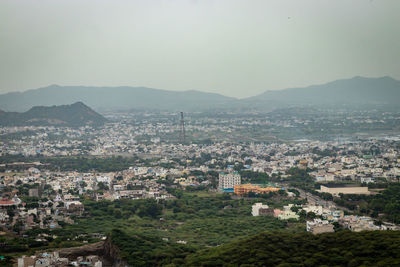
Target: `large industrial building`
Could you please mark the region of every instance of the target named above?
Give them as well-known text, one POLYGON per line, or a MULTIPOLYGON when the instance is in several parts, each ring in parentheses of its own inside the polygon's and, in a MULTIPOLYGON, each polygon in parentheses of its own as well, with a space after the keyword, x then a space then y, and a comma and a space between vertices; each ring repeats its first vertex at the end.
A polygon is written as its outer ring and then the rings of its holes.
POLYGON ((341 193, 342 194, 366 194, 366 195, 370 194, 370 191, 368 191, 368 187, 351 186, 339 185, 321 185, 320 190, 318 191, 322 192, 329 193, 335 196, 337 196, 341 193))

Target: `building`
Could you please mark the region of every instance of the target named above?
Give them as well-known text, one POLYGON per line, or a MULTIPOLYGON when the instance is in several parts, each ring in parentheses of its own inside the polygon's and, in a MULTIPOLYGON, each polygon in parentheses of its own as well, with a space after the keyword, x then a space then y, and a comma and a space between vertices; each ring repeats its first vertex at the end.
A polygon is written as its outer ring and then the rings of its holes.
POLYGON ((268 205, 264 205, 261 203, 255 203, 252 207, 252 215, 255 216, 273 216, 274 214, 274 209, 270 208, 269 207, 268 205))
POLYGON ((306 223, 306 227, 307 231, 313 233, 313 234, 317 234, 329 232, 334 232, 334 228, 333 224, 330 224, 327 220, 315 219, 312 221, 307 221, 306 223))
POLYGON ((294 220, 298 220, 300 216, 295 213, 297 212, 292 211, 291 208, 295 206, 293 204, 289 204, 289 205, 282 207, 285 209, 281 210, 274 210, 274 216, 277 216, 278 219, 283 220, 288 220, 292 219, 294 220))
POLYGON ((299 218, 299 214, 298 216, 295 212, 287 210, 284 210, 279 216, 278 214, 278 219, 283 220, 291 220, 289 219, 298 220, 299 218))
POLYGON ((235 185, 240 185, 241 183, 241 177, 239 173, 237 172, 225 173, 221 172, 220 174, 219 172, 219 185, 218 187, 223 190, 224 189, 230 189, 234 188, 235 185))
POLYGON ((29 189, 29 197, 39 197, 39 192, 38 188, 33 188, 29 189))
POLYGON ((261 187, 256 185, 248 184, 245 184, 241 185, 235 185, 234 188, 234 193, 238 195, 242 195, 251 192, 258 194, 261 194, 266 193, 279 191, 279 188, 273 187, 261 187))
POLYGON ((28 256, 23 256, 19 258, 16 266, 21 267, 36 267, 65 266, 69 266, 102 267, 103 263, 98 255, 91 255, 84 257, 80 256, 71 261, 67 258, 60 257, 58 252, 51 252, 49 253, 45 252, 33 256, 27 257, 28 256))
POLYGON ((17 266, 20 267, 25 267, 34 266, 35 264, 36 257, 33 256, 29 257, 24 256, 20 258, 18 258, 17 266))
POLYGON ((368 183, 366 184, 371 183, 375 183, 375 179, 371 177, 361 177, 360 179, 361 183, 368 183))
POLYGON ((65 206, 68 212, 68 213, 78 215, 82 215, 84 210, 84 205, 79 201, 68 201, 70 202, 65 202, 65 206))
POLYGON ((333 194, 331 195, 337 196, 340 194, 363 194, 367 195, 371 193, 368 191, 368 187, 349 186, 341 185, 321 185, 319 192, 323 192, 333 194))
POLYGON ((13 206, 14 206, 18 205, 12 200, 5 199, 1 199, 0 202, 0 208, 5 208, 13 206))

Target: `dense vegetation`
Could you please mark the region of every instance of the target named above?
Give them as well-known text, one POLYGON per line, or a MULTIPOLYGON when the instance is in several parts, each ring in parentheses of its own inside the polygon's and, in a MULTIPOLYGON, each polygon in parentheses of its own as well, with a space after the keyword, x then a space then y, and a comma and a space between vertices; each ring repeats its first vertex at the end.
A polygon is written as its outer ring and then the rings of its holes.
POLYGON ((267 173, 261 172, 256 172, 248 170, 246 171, 240 171, 241 179, 242 177, 243 182, 250 183, 261 184, 265 184, 271 181, 270 178, 267 173))
MULTIPOLYGON (((0 237, 0 251, 6 256, 15 256, 21 253, 29 255, 38 250, 45 250, 84 245, 83 241, 94 242, 98 241, 97 233, 107 235, 115 229, 123 229, 124 233, 139 240, 146 240, 151 243, 156 243, 152 247, 160 245, 166 246, 164 253, 161 248, 148 254, 160 254, 156 261, 164 264, 169 259, 179 262, 176 258, 183 257, 173 254, 176 248, 182 256, 186 250, 181 251, 181 246, 176 246, 178 241, 185 241, 190 251, 223 244, 265 231, 281 230, 285 229, 290 232, 305 231, 304 222, 284 222, 270 216, 255 217, 251 215, 251 207, 253 203, 258 202, 266 203, 272 207, 279 208, 289 203, 300 203, 301 200, 290 199, 285 196, 277 194, 265 199, 256 197, 245 199, 231 199, 230 194, 220 194, 204 191, 187 192, 180 190, 172 190, 177 199, 169 200, 162 200, 146 199, 136 200, 124 199, 112 201, 101 201, 97 202, 87 199, 83 201, 85 208, 84 216, 71 216, 76 224, 67 224, 61 221, 57 222, 64 227, 55 229, 42 229, 36 228, 25 232, 25 238, 17 238, 12 235, 0 237), (56 238, 48 237, 46 242, 41 242, 34 240, 41 234, 48 236, 56 236, 56 238)), ((29 205, 36 203, 30 198, 25 198, 29 205)), ((138 247, 138 250, 146 248, 146 241, 142 248, 138 247)), ((17 233, 19 229, 14 229, 17 233)))
POLYGON ((238 241, 215 248, 200 251, 187 257, 185 265, 188 266, 400 266, 400 232, 380 232, 382 231, 356 233, 347 231, 340 231, 342 232, 314 235, 307 233, 299 233, 293 234, 285 232, 275 232, 263 233, 242 241, 238 241))
POLYGON ((167 238, 174 242, 184 239, 189 244, 200 247, 215 246, 267 230, 287 229, 291 231, 305 231, 303 222, 297 222, 288 223, 269 216, 251 217, 251 205, 256 202, 263 202, 275 208, 294 202, 301 201, 287 198, 278 194, 269 199, 256 198, 236 200, 231 199, 229 195, 204 192, 183 192, 178 190, 175 194, 177 199, 157 202, 151 199, 139 200, 123 200, 94 202, 89 200, 84 201, 87 216, 83 218, 77 218, 77 224, 67 226, 66 230, 71 236, 83 233, 108 233, 114 228, 124 229, 127 233, 134 233, 138 232, 154 235, 160 238, 167 238))
POLYGON ((172 263, 175 265, 183 265, 185 256, 195 251, 192 247, 181 244, 172 243, 167 240, 163 240, 157 236, 145 235, 140 233, 128 234, 125 232, 118 229, 113 229, 109 236, 110 240, 119 250, 121 259, 131 266, 158 266, 165 265, 172 263))
MULTIPOLYGON (((125 170, 134 165, 138 163, 138 157, 124 157, 120 156, 104 157, 73 156, 63 157, 49 157, 37 156, 25 157, 21 155, 5 155, 0 157, 0 162, 7 164, 13 162, 30 162, 39 161, 44 164, 46 164, 46 169, 52 170, 67 171, 73 171, 86 172, 94 170, 101 172, 121 171, 125 170)), ((6 169, 0 170, 0 171, 4 171, 6 169)))

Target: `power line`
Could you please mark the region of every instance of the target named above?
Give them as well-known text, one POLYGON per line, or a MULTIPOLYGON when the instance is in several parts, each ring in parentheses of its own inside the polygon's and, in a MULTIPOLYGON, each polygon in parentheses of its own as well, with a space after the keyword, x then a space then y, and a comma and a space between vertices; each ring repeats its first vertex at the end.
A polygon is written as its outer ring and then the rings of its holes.
POLYGON ((180 112, 180 133, 179 138, 182 143, 185 143, 186 142, 185 129, 185 125, 183 112, 180 112))

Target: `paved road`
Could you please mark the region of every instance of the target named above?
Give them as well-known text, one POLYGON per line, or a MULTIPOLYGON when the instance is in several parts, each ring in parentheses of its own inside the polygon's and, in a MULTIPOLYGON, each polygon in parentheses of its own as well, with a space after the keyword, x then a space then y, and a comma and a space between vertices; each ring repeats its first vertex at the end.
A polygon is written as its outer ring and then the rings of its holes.
POLYGON ((328 201, 324 200, 318 196, 312 194, 303 190, 298 188, 293 188, 300 192, 300 197, 304 199, 307 199, 308 202, 313 205, 320 205, 324 207, 325 208, 330 208, 339 209, 344 211, 351 212, 350 210, 344 207, 340 206, 338 206, 335 202, 331 201, 328 201))

